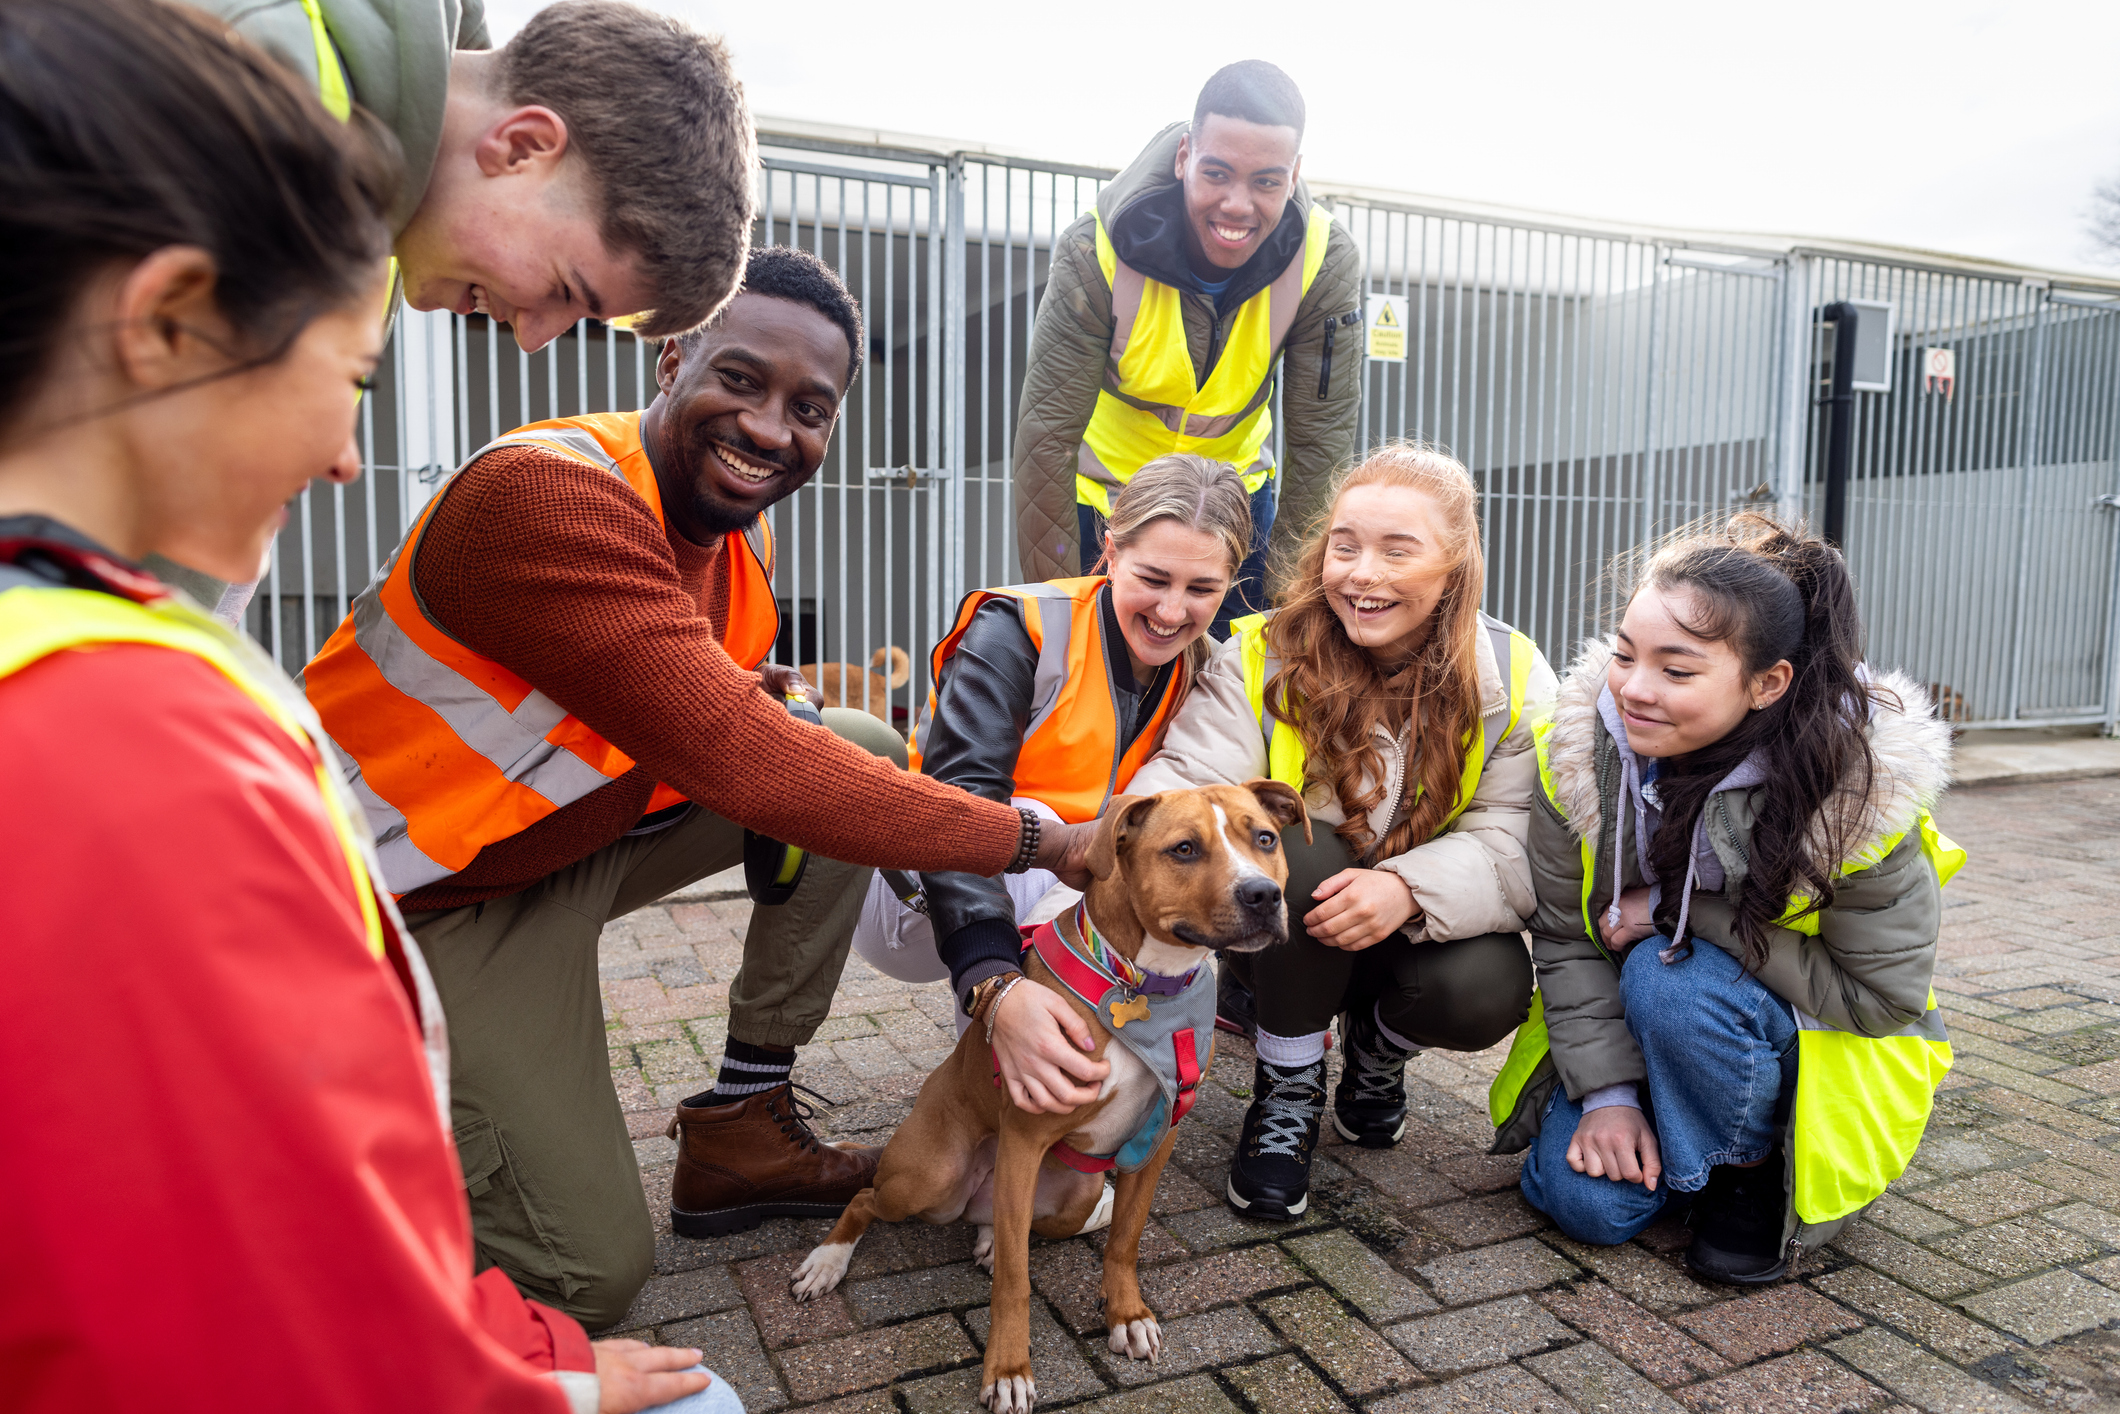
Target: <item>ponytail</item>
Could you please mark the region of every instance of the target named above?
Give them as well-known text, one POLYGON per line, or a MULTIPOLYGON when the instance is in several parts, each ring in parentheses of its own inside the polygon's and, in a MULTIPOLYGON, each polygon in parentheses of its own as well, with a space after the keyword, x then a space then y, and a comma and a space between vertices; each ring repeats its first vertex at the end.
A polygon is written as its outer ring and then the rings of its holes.
POLYGON ((1684 531, 1650 558, 1639 588, 1685 591, 1682 628, 1702 640, 1730 643, 1748 678, 1786 660, 1793 670, 1789 687, 1775 703, 1750 713, 1728 736, 1686 757, 1672 758, 1659 782, 1664 819, 1649 849, 1649 862, 1659 878, 1684 879, 1700 814, 1712 789, 1751 754, 1761 754, 1765 767, 1734 924, 1746 968, 1755 971, 1766 961, 1772 931, 1799 895, 1805 916, 1831 906, 1844 860, 1854 851, 1861 812, 1829 810, 1828 803, 1841 790, 1866 799, 1878 768, 1867 733, 1873 698, 1900 707, 1889 693, 1864 681, 1862 630, 1851 577, 1841 554, 1824 540, 1755 512, 1741 512, 1713 529, 1684 531))

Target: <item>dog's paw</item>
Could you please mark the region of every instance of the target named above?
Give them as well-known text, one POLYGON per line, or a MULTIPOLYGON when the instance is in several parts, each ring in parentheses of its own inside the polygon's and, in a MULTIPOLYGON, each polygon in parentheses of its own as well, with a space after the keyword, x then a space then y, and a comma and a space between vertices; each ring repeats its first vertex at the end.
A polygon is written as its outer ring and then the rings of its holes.
POLYGON ((978 1226, 978 1236, 971 1254, 975 1264, 991 1275, 994 1269, 994 1228, 986 1223, 978 1226))
POLYGON ((1112 1326, 1109 1332, 1109 1347, 1113 1352, 1125 1355, 1134 1360, 1146 1359, 1153 1363, 1160 1357, 1161 1333, 1159 1324, 1151 1315, 1112 1326))
POLYGON ((791 1278, 791 1294, 799 1303, 833 1291, 849 1269, 853 1243, 821 1244, 797 1267, 791 1278))
POLYGON ((1027 1375, 1004 1376, 981 1389, 980 1402, 995 1414, 1030 1414, 1035 1404, 1036 1391, 1034 1379, 1027 1375))

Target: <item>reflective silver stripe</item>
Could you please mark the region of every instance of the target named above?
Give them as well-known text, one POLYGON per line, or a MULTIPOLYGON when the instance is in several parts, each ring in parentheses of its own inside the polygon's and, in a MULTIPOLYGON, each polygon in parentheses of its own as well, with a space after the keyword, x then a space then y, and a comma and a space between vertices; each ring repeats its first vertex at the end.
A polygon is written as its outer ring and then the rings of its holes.
MULTIPOLYGON (((1929 1007, 1920 1018, 1882 1037, 1861 1036, 1867 1040, 1915 1038, 1938 1044, 1949 1044, 1948 1032, 1939 1007, 1929 1007)), ((1808 1031, 1838 1031, 1845 1034, 1862 1036, 1862 1033, 1845 1031, 1808 1014, 1799 1008, 1792 1007, 1800 1029, 1808 1031)))
POLYGON ((1007 588, 1001 592, 1020 599, 1042 601, 1039 611, 1041 643, 1038 662, 1034 675, 1034 689, 1029 722, 1025 734, 1026 741, 1053 715, 1069 676, 1068 666, 1073 624, 1071 596, 1065 591, 1051 584, 1040 583, 1007 588), (1056 617, 1045 613, 1043 605, 1056 602, 1066 606, 1068 611, 1056 617))
POLYGON ((1502 689, 1502 705, 1482 720, 1482 772, 1486 762, 1491 759, 1499 743, 1507 735, 1513 687, 1512 627, 1483 612, 1480 617, 1489 634, 1495 656, 1502 689))
POLYGON ((1186 420, 1184 408, 1137 398, 1122 392, 1116 369, 1128 346, 1148 279, 1115 255, 1112 283, 1114 326, 1104 384, 1104 389, 1135 409, 1154 415, 1171 431, 1202 438, 1220 437, 1235 429, 1267 400, 1273 384, 1272 366, 1293 325, 1303 292, 1302 280, 1309 244, 1308 211, 1304 212, 1305 238, 1276 279, 1262 291, 1269 299, 1269 349, 1266 372, 1242 412, 1186 420))
POLYGON ((393 894, 405 894, 451 875, 454 871, 430 858, 410 840, 406 818, 391 805, 377 796, 360 775, 357 767, 348 767, 347 784, 360 805, 375 836, 378 863, 386 889, 393 894))
POLYGON ((608 471, 617 472, 618 464, 591 433, 575 428, 527 429, 510 432, 486 444, 464 462, 465 468, 493 450, 507 446, 532 445, 555 449, 608 471))

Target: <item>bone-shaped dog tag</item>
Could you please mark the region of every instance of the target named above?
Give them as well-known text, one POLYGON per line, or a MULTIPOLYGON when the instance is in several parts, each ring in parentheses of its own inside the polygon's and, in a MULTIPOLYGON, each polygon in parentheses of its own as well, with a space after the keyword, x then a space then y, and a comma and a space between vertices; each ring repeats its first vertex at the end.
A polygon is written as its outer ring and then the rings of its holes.
POLYGON ((1146 1021, 1150 1015, 1149 1005, 1145 997, 1138 994, 1124 1002, 1114 1004, 1111 1010, 1111 1018, 1115 1028, 1122 1029, 1130 1021, 1146 1021))

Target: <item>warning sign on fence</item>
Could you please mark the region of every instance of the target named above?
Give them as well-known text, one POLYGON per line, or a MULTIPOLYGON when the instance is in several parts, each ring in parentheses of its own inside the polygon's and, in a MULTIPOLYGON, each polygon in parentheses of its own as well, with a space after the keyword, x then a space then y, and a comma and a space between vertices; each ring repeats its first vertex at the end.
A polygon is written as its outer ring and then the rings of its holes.
POLYGON ((1367 356, 1371 361, 1403 362, 1406 358, 1407 301, 1405 297, 1371 294, 1367 301, 1367 356))

